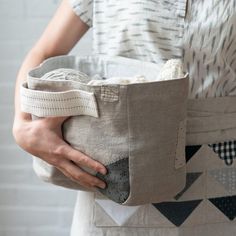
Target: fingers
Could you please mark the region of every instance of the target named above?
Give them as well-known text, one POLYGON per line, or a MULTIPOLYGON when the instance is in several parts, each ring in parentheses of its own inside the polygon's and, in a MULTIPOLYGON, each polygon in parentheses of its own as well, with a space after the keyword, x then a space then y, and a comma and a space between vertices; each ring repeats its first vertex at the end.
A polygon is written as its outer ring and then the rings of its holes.
POLYGON ((21 129, 17 131, 19 136, 19 142, 23 148, 25 150, 33 155, 38 157, 50 164, 54 166, 61 171, 64 175, 86 187, 92 187, 97 186, 102 188, 105 187, 105 182, 81 169, 80 167, 87 167, 93 171, 98 172, 102 174, 106 174, 106 168, 100 163, 87 156, 83 153, 73 148, 64 141, 61 136, 61 125, 58 125, 69 117, 64 117, 56 118, 48 117, 50 118, 39 119, 28 123, 21 126, 21 129))
POLYGON ((95 188, 93 187, 105 188, 106 186, 106 184, 98 178, 89 174, 71 162, 67 160, 66 160, 62 162, 61 163, 59 167, 56 167, 65 175, 72 180, 79 183, 81 185, 88 188, 95 188))
POLYGON ((105 167, 100 163, 99 162, 94 160, 81 152, 74 149, 70 146, 68 144, 64 144, 66 145, 61 146, 60 151, 59 150, 60 154, 61 155, 69 160, 71 160, 77 164, 82 166, 87 167, 97 172, 99 172, 104 175, 108 172, 107 171, 105 167))

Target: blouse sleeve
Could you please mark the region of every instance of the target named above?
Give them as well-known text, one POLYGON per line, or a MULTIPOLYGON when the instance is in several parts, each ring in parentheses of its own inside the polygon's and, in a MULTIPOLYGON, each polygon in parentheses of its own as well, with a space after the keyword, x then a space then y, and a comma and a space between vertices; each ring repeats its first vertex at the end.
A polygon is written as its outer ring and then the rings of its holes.
POLYGON ((72 8, 76 15, 78 15, 82 21, 88 25, 90 27, 92 27, 93 19, 93 0, 69 0, 69 2, 72 7, 72 8))

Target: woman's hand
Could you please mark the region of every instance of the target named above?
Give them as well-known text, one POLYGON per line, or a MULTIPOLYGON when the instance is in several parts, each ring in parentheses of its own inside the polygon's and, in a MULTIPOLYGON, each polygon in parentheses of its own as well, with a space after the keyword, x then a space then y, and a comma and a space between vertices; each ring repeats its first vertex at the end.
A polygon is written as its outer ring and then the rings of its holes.
POLYGON ((17 78, 15 90, 15 117, 13 127, 13 135, 18 145, 31 154, 40 158, 59 169, 64 175, 86 187, 95 187, 93 186, 103 187, 105 183, 84 171, 80 167, 85 166, 102 173, 106 171, 105 167, 91 158, 81 152, 74 149, 70 146, 62 139, 61 126, 63 122, 67 119, 66 117, 54 118, 43 118, 32 121, 30 114, 22 112, 20 108, 20 85, 26 80, 28 71, 37 66, 49 57, 60 55, 66 55, 87 31, 89 27, 73 12, 68 0, 63 0, 41 36, 34 46, 28 53, 23 62, 19 71, 17 78))
POLYGON ((81 152, 74 149, 63 140, 62 136, 61 125, 69 117, 49 117, 47 118, 42 118, 35 120, 15 120, 13 128, 13 135, 18 145, 26 151, 33 155, 38 157, 50 164, 54 166, 62 172, 66 176, 72 180, 77 182, 83 186, 89 188, 98 187, 103 188, 105 187, 105 183, 99 179, 82 170, 80 166, 88 167, 92 169, 97 172, 104 174, 106 173, 106 168, 100 163, 87 156, 81 152))

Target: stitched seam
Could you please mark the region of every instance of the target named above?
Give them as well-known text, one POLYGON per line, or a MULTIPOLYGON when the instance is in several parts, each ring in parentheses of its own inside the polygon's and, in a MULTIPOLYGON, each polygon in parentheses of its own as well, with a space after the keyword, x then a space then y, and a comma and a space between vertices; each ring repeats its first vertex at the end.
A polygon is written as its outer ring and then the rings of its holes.
POLYGON ((79 99, 87 100, 91 100, 89 98, 79 97, 80 96, 76 97, 69 98, 63 99, 58 99, 50 98, 52 99, 48 98, 41 98, 33 97, 26 95, 23 94, 24 97, 27 98, 34 100, 38 100, 51 101, 67 101, 76 99, 80 98, 79 99))
MULTIPOLYGON (((179 142, 181 142, 180 138, 181 139, 180 135, 182 131, 183 133, 182 129, 185 129, 186 125, 186 118, 184 118, 184 119, 180 121, 177 129, 177 135, 175 149, 175 155, 174 168, 177 169, 181 168, 186 165, 186 161, 183 160, 183 164, 181 166, 177 166, 177 150, 179 146, 179 142)), ((182 147, 185 148, 185 147, 186 146, 182 147)), ((185 156, 184 157, 185 159, 185 156)))
POLYGON ((31 107, 41 109, 49 109, 50 110, 59 109, 57 110, 62 109, 64 110, 69 109, 78 108, 79 107, 91 109, 91 110, 95 110, 95 108, 92 108, 88 106, 77 106, 62 108, 64 107, 43 107, 30 105, 24 104, 25 105, 28 107, 31 107))

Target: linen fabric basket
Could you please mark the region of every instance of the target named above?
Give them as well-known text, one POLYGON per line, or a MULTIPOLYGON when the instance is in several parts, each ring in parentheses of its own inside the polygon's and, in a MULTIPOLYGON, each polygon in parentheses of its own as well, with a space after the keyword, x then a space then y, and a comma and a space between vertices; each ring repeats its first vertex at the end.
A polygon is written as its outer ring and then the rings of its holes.
MULTIPOLYGON (((164 81, 156 81, 162 65, 122 57, 98 56, 86 56, 82 57, 72 56, 58 56, 46 60, 38 67, 32 70, 28 74, 27 82, 23 83, 21 87, 21 105, 22 111, 31 113, 33 119, 50 116, 72 116, 63 125, 62 130, 64 139, 73 147, 105 165, 108 170, 108 174, 103 176, 86 168, 89 173, 96 175, 107 183, 107 189, 94 189, 110 199, 120 204, 127 205, 137 205, 154 202, 166 201, 174 196, 184 188, 186 181, 185 147, 186 141, 186 116, 188 92, 188 74, 175 78, 169 78, 168 72, 164 81), (139 74, 144 75, 148 82, 124 84, 111 84, 89 85, 88 83, 95 74, 107 79, 114 77, 133 77, 139 74), (63 68, 67 73, 53 76, 52 71, 63 68), (71 69, 76 70, 78 74, 71 74, 71 69), (51 74, 45 80, 46 73, 51 74)), ((33 169, 42 180, 68 188, 90 191, 65 176, 56 168, 37 157, 33 157, 33 169)))

